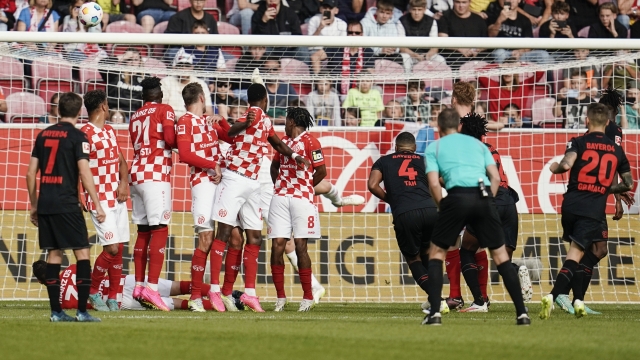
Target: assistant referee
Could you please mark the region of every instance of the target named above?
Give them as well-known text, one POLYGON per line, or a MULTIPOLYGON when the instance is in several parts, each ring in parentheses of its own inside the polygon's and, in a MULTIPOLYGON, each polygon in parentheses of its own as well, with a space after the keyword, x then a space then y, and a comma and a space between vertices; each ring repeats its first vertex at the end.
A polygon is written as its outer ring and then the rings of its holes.
POLYGON ((496 209, 494 197, 499 187, 500 177, 494 160, 489 150, 483 143, 472 137, 458 133, 460 118, 455 110, 447 109, 438 116, 439 140, 430 144, 426 151, 427 177, 432 196, 439 209, 439 217, 432 234, 428 268, 429 282, 429 299, 432 311, 421 324, 438 325, 442 322, 440 313, 434 310, 440 307, 443 278, 443 263, 448 248, 455 244, 458 235, 465 225, 470 224, 473 228, 481 247, 488 248, 516 308, 517 325, 529 325, 530 321, 523 300, 517 276, 504 245, 504 239, 499 216, 496 209), (440 177, 443 178, 448 195, 443 200, 440 177))

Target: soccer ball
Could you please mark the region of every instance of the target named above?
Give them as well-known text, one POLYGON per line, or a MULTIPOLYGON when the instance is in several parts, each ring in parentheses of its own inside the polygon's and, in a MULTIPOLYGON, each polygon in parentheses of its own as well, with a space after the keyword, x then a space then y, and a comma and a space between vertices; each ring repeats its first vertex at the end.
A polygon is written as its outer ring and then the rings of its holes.
POLYGON ((93 27, 101 23, 103 16, 103 11, 101 7, 97 3, 93 2, 89 2, 82 5, 79 11, 78 15, 81 23, 86 26, 93 27))

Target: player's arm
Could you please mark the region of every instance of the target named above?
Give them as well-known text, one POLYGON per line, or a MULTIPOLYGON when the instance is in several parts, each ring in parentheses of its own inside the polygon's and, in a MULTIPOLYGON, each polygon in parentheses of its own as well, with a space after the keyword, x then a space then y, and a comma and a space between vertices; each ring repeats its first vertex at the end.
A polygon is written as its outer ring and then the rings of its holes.
POLYGON ((174 118, 175 120, 175 114, 171 108, 168 108, 172 110, 167 110, 167 114, 166 118, 162 122, 163 136, 165 143, 165 145, 171 148, 176 148, 176 142, 175 123, 174 118))
POLYGON ((550 165, 550 171, 554 174, 561 174, 566 172, 570 170, 575 162, 577 158, 577 153, 573 151, 567 152, 563 158, 559 163, 555 162, 550 165))
POLYGON ((317 185, 326 177, 327 173, 326 169, 326 165, 323 164, 314 168, 313 179, 313 184, 314 188, 317 185))
POLYGON ((255 113, 253 110, 249 110, 244 118, 244 122, 242 118, 241 118, 232 125, 228 131, 228 137, 235 137, 250 126, 255 119, 255 113))
POLYGON ((313 184, 314 188, 327 176, 326 166, 324 161, 324 157, 321 145, 319 141, 313 137, 310 138, 308 145, 304 147, 307 148, 306 155, 311 161, 314 170, 313 177, 313 184))
POLYGON ((179 120, 176 140, 180 161, 190 166, 209 169, 215 169, 217 164, 215 161, 211 161, 201 157, 191 150, 191 132, 190 125, 184 124, 179 120))
POLYGON ((31 222, 36 226, 38 226, 37 209, 37 200, 38 200, 36 188, 36 178, 39 168, 38 169, 39 162, 38 158, 31 156, 26 177, 27 187, 31 208, 30 212, 31 222))
POLYGON ((275 184, 277 177, 278 177, 280 165, 279 156, 275 156, 271 163, 270 170, 270 175, 273 183, 275 184))
POLYGON ((633 179, 631 174, 629 171, 624 173, 620 174, 620 176, 622 180, 623 181, 610 187, 608 192, 612 194, 618 194, 626 192, 631 190, 633 186, 633 179))
POLYGON ((93 175, 90 168, 89 161, 83 158, 77 161, 81 181, 84 188, 88 193, 96 208, 97 213, 96 218, 100 223, 104 222, 106 215, 102 208, 96 191, 94 182, 93 175))
POLYGON ((500 177, 499 172, 497 167, 494 163, 493 165, 488 165, 486 168, 486 172, 488 177, 490 181, 490 185, 491 191, 494 197, 496 196, 499 188, 500 182, 500 177))
POLYGON ((120 182, 117 189, 117 201, 121 203, 126 201, 128 197, 128 165, 121 151, 119 154, 119 170, 120 182))
POLYGON ((375 196, 381 200, 386 201, 386 193, 384 189, 379 185, 383 180, 382 172, 378 169, 371 169, 370 175, 368 181, 368 188, 371 193, 375 196))
POLYGON ((442 199, 442 187, 440 183, 440 177, 439 172, 435 171, 427 172, 427 180, 432 197, 438 208, 442 199))
POLYGON ((275 133, 266 139, 276 151, 285 156, 293 158, 299 165, 301 164, 305 166, 305 168, 310 166, 311 164, 308 160, 303 157, 296 154, 285 144, 281 140, 275 133))

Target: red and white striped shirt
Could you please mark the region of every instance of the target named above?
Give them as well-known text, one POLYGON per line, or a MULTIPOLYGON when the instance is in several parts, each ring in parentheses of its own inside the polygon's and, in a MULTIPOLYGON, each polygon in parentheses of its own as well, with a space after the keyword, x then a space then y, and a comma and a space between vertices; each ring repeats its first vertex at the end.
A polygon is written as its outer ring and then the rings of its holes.
POLYGON ((318 140, 313 136, 309 132, 305 131, 293 140, 287 136, 283 137, 282 141, 291 148, 293 152, 304 158, 308 159, 311 163, 311 167, 307 168, 299 166, 293 158, 280 154, 276 154, 276 158, 280 162, 279 173, 275 183, 275 195, 292 197, 306 199, 313 203, 314 191, 313 177, 314 169, 325 164, 321 146, 318 140))
MULTIPOLYGON (((90 145, 89 162, 97 192, 99 200, 107 202, 107 206, 111 208, 116 206, 117 202, 117 188, 120 182, 120 176, 119 157, 120 151, 115 133, 111 126, 106 125, 101 129, 92 123, 88 123, 80 129, 86 134, 90 145)), ((95 205, 88 194, 85 189, 86 206, 90 210, 96 210, 95 205)))
POLYGON ((275 134, 270 118, 258 107, 252 107, 236 121, 241 122, 245 122, 248 111, 254 111, 256 116, 254 121, 250 126, 235 137, 232 143, 226 160, 227 168, 244 176, 257 180, 262 158, 268 153, 268 142, 267 138, 275 134))

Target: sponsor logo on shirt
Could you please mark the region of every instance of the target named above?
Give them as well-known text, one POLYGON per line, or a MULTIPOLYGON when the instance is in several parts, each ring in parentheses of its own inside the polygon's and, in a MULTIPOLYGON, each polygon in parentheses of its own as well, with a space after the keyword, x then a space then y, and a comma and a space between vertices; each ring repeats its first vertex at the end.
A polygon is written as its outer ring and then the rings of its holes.
POLYGON ((178 125, 177 130, 177 134, 180 135, 185 135, 186 133, 186 126, 184 125, 178 125))
POLYGON ((322 151, 321 149, 317 149, 312 151, 312 159, 314 162, 318 162, 323 160, 324 159, 323 156, 322 151))
POLYGON ((615 138, 615 142, 618 146, 622 146, 621 145, 622 138, 621 137, 616 135, 615 138))
POLYGON ((90 144, 87 142, 82 142, 82 149, 83 153, 88 154, 90 153, 90 144))
POLYGON ((175 118, 175 114, 171 111, 167 111, 167 119, 170 120, 174 120, 175 118))

